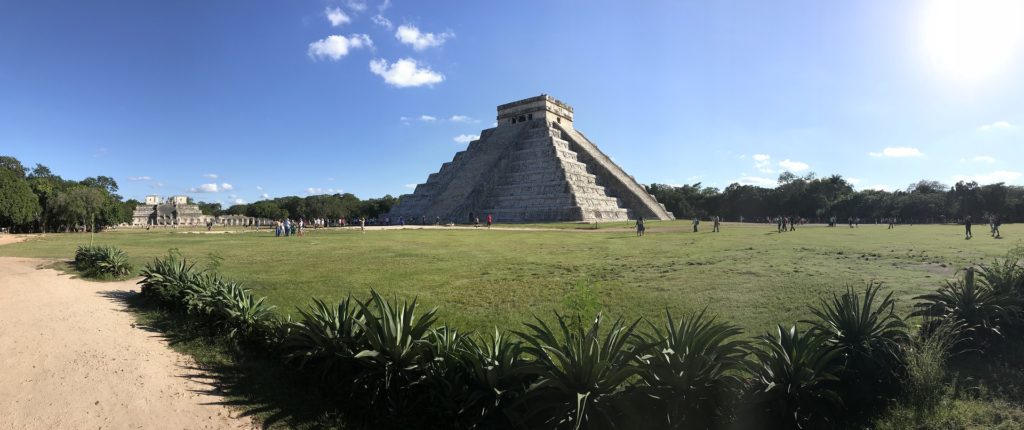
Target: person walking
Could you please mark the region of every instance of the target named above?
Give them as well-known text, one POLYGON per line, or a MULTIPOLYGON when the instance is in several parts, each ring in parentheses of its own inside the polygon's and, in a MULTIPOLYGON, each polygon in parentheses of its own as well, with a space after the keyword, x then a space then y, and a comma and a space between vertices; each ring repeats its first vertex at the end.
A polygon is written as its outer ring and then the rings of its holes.
POLYGON ((716 215, 716 216, 713 217, 713 232, 720 232, 720 217, 716 215))
POLYGON ((698 232, 698 226, 700 222, 698 218, 699 217, 694 217, 692 222, 693 228, 693 232, 698 232))
POLYGON ((998 217, 994 216, 993 215, 992 226, 993 232, 992 236, 996 239, 1001 239, 1001 235, 999 229, 1001 222, 998 217))
POLYGON ((360 227, 360 231, 364 233, 365 233, 365 227, 366 221, 365 217, 360 217, 359 219, 360 227))
POLYGON ((641 216, 637 218, 635 226, 636 226, 636 233, 637 237, 641 237, 644 235, 645 231, 645 225, 644 218, 641 216))
POLYGON ((490 229, 493 223, 493 218, 491 214, 487 214, 486 219, 486 224, 488 229, 490 229))
POLYGON ((965 230, 965 240, 971 239, 972 237, 972 233, 971 229, 972 225, 972 220, 970 215, 967 215, 964 220, 965 230))

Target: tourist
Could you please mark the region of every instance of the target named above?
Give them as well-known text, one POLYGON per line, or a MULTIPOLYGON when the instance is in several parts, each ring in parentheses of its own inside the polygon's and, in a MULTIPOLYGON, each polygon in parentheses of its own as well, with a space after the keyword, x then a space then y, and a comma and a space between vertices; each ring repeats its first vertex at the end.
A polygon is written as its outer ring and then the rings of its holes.
POLYGON ((785 227, 784 225, 784 221, 782 216, 776 216, 775 218, 775 222, 777 225, 777 230, 778 234, 783 232, 785 227))
POLYGON ((692 223, 693 228, 693 232, 698 232, 698 226, 700 222, 698 218, 699 217, 694 217, 692 223))
POLYGON ((286 218, 285 217, 284 224, 284 235, 285 237, 289 237, 291 233, 291 224, 290 219, 286 218))
POLYGON ((439 216, 435 216, 435 220, 434 225, 436 226, 440 226, 440 218, 439 216))
POLYGON ((1001 239, 999 228, 1001 224, 1001 221, 996 216, 992 216, 992 227, 993 231, 992 236, 997 239, 1001 239))
POLYGON ((787 231, 795 231, 796 229, 795 227, 798 221, 798 217, 794 217, 790 219, 789 226, 789 230, 787 231))
POLYGON ((359 218, 360 230, 361 232, 365 233, 365 227, 366 221, 365 217, 361 217, 359 218))
POLYGON ((304 229, 305 223, 304 219, 300 218, 298 222, 298 228, 297 226, 298 232, 298 236, 304 236, 304 229))
POLYGON ((474 220, 474 227, 479 227, 480 225, 480 221, 479 217, 475 217, 474 220))
POLYGON ((637 237, 641 237, 644 235, 645 231, 645 225, 644 218, 641 216, 637 218, 635 226, 636 226, 636 233, 637 237))
POLYGON ((487 214, 486 219, 486 224, 488 229, 490 229, 493 223, 493 219, 491 214, 487 214))
POLYGON ((275 220, 275 237, 280 237, 282 232, 282 222, 279 220, 275 220))
POLYGON ((965 230, 965 240, 973 238, 972 237, 971 227, 972 225, 972 220, 970 215, 967 215, 964 220, 965 230))
POLYGON ((720 217, 716 215, 712 217, 713 223, 713 232, 720 232, 720 217))

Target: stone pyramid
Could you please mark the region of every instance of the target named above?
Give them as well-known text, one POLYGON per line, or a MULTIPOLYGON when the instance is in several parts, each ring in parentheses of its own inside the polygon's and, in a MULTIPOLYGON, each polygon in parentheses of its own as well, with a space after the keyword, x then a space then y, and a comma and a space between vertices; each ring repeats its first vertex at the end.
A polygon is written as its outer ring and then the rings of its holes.
POLYGON ((391 218, 404 217, 410 224, 425 218, 432 223, 438 217, 444 222, 465 223, 478 216, 482 221, 489 213, 498 222, 584 221, 590 222, 634 219, 639 216, 649 219, 675 219, 670 212, 581 133, 573 128, 573 108, 549 96, 542 95, 498 106, 497 126, 482 131, 479 139, 471 142, 466 150, 456 153, 452 161, 444 163, 439 171, 430 175, 425 183, 417 185, 413 194, 403 195, 390 214, 391 218))

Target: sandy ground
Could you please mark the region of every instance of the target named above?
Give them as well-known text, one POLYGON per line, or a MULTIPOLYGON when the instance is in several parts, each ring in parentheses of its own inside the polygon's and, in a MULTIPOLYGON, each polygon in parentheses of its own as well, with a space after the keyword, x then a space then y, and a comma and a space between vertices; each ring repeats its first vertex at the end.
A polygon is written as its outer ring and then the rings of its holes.
POLYGON ((253 428, 250 418, 236 418, 237 413, 220 404, 225 399, 205 394, 211 387, 195 369, 190 359, 171 350, 159 334, 135 327, 132 314, 126 311, 123 298, 137 288, 134 282, 91 282, 75 279, 51 269, 38 269, 48 261, 0 256, 0 429, 168 429, 253 428))

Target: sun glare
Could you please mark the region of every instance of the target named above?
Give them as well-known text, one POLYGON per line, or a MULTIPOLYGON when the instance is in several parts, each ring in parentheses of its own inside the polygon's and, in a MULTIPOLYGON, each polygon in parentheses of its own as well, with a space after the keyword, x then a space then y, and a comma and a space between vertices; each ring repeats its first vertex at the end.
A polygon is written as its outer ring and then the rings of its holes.
POLYGON ((932 0, 927 4, 923 19, 922 34, 926 53, 938 71, 953 78, 968 81, 980 81, 1002 72, 1020 53, 1022 35, 1024 28, 1024 0, 932 0))

